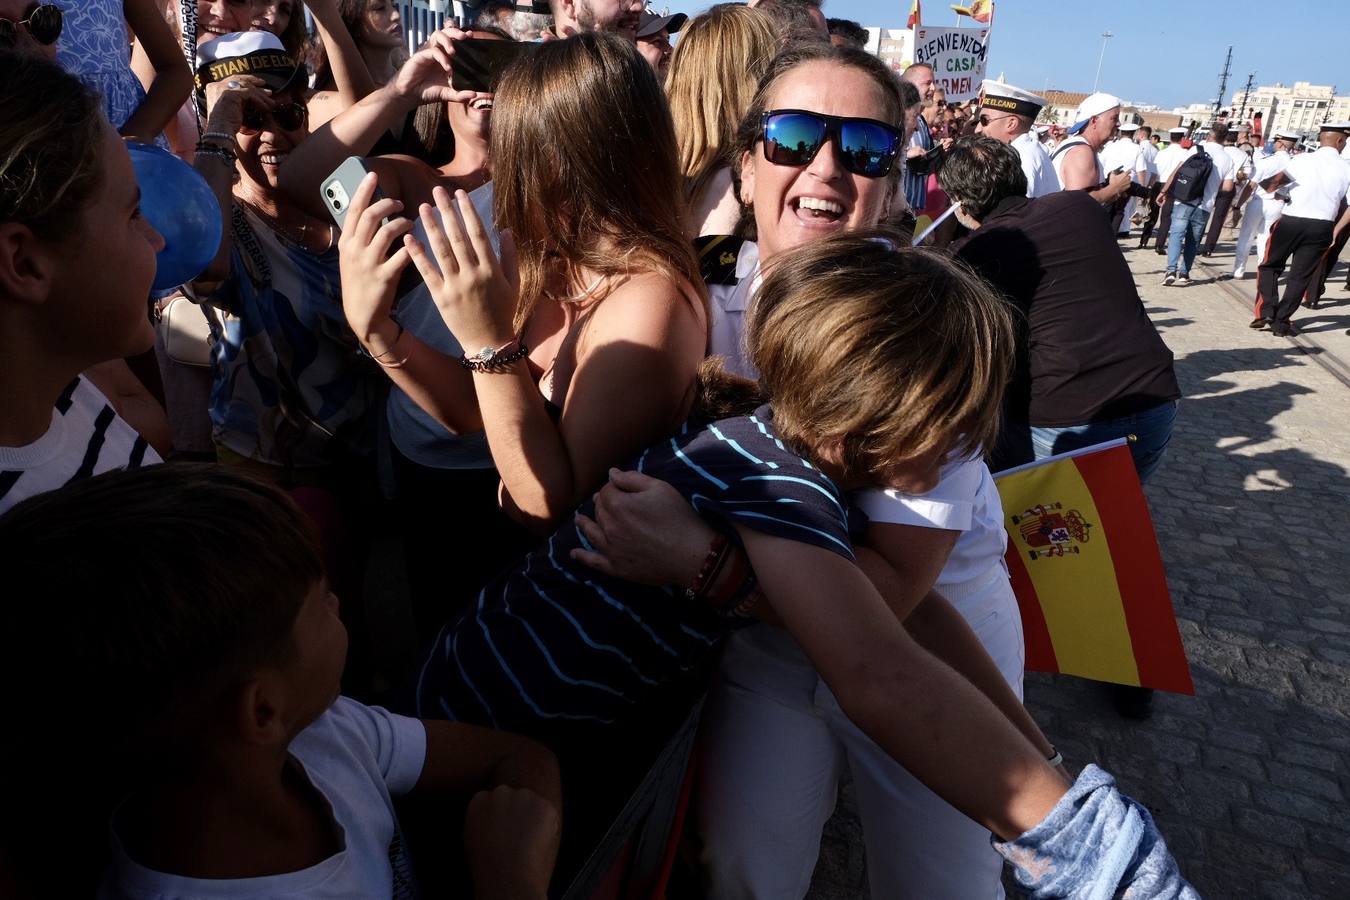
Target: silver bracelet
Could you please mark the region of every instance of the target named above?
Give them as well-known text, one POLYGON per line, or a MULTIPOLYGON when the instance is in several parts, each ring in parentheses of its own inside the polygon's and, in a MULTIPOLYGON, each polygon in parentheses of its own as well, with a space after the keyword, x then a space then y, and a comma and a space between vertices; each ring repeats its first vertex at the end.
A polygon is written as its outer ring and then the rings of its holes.
POLYGON ((1047 759, 1048 765, 1052 768, 1057 768, 1064 764, 1064 758, 1061 752, 1059 752, 1052 744, 1052 750, 1055 751, 1053 755, 1047 759))

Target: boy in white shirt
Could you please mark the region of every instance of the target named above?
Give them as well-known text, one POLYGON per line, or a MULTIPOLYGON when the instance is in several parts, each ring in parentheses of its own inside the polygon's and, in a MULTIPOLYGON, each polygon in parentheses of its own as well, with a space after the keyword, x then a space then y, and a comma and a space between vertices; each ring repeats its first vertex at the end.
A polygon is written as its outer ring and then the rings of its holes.
MULTIPOLYGON (((465 825, 476 897, 545 898, 559 840, 557 763, 546 749, 527 739, 461 724, 412 720, 338 696, 348 639, 305 515, 278 489, 229 467, 169 465, 102 475, 29 499, 0 518, 0 564, 21 597, 40 590, 46 602, 13 610, 11 635, 26 637, 59 630, 63 652, 58 665, 47 664, 40 686, 14 700, 28 730, 43 735, 45 758, 4 750, 10 808, 25 826, 4 829, 0 860, 31 874, 34 895, 89 895, 78 870, 107 853, 100 898, 403 898, 418 895, 392 798, 410 791, 473 795, 465 825), (67 872, 41 859, 52 835, 34 838, 49 810, 60 810, 67 872), (113 806, 111 846, 98 847, 94 822, 113 806), (79 697, 81 716, 73 717, 54 698, 79 697), (82 820, 90 846, 69 845, 82 820), (78 737, 97 735, 94 752, 78 737), (79 765, 62 763, 75 747, 79 765)), ((17 683, 40 655, 16 639, 1 654, 7 684, 17 683)))

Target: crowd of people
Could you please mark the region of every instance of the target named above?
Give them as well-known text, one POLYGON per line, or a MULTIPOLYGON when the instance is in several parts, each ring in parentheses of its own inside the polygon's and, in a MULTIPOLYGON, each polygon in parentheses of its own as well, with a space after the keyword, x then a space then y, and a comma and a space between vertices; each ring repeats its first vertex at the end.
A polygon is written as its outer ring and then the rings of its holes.
MULTIPOLYGON (((15 613, 0 648, 9 700, 30 739, 4 744, 0 887, 5 896, 259 897, 557 896, 611 827, 614 813, 691 710, 701 710, 683 846, 693 896, 804 897, 845 766, 857 785, 872 897, 999 897, 1005 864, 1028 897, 1194 897, 1148 812, 1089 760, 1064 761, 1021 704, 1024 635, 1006 567, 1004 517, 991 472, 1127 435, 1141 480, 1163 464, 1181 396, 1168 349, 1149 320, 1118 242, 1134 221, 1169 245, 1169 279, 1181 282, 1249 184, 1239 248, 1265 241, 1258 307, 1282 334, 1304 262, 1345 236, 1344 184, 1319 179, 1350 127, 1326 127, 1317 153, 1242 161, 1123 125, 1116 97, 1089 96, 1062 140, 1035 127, 1044 99, 993 80, 971 104, 947 104, 928 65, 898 73, 860 48, 866 33, 806 0, 721 3, 695 15, 651 13, 637 0, 554 0, 549 14, 497 0, 408 54, 391 0, 0 0, 0 555, 15 613), (151 289, 174 220, 148 221, 128 141, 179 157, 209 189, 222 237, 211 258, 181 286, 151 289), (482 84, 460 80, 468 58, 512 60, 482 84), (931 246, 913 247, 916 218, 949 211, 931 246), (1295 270, 1277 303, 1277 278, 1291 253, 1295 270)), ((1122 715, 1148 716, 1149 694, 1135 689, 1115 696, 1122 715)))

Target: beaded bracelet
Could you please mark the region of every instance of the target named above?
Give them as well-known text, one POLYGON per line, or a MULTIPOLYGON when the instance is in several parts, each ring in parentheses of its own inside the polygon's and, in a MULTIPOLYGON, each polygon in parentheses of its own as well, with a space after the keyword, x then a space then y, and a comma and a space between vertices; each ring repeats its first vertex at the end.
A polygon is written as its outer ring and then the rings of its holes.
POLYGON ((473 372, 497 373, 505 370, 509 365, 526 357, 529 351, 524 342, 514 340, 499 348, 486 347, 474 356, 462 356, 460 362, 463 367, 473 372), (517 344, 516 349, 507 351, 511 344, 517 344))
POLYGON ((237 155, 239 152, 239 147, 236 136, 224 132, 208 131, 201 134, 199 138, 199 144, 214 140, 222 141, 226 143, 229 149, 237 155))
POLYGON ((237 155, 230 148, 213 143, 203 142, 198 143, 195 150, 196 155, 214 157, 233 167, 237 161, 237 155))

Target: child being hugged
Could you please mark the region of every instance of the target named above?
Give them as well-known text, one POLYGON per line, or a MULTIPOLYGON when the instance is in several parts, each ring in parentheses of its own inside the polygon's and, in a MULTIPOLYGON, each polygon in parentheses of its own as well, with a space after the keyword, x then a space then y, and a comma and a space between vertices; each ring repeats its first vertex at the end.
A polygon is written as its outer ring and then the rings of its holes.
POLYGON ((526 739, 461 724, 422 722, 338 697, 348 640, 307 519, 283 492, 249 475, 217 466, 169 465, 96 477, 22 502, 0 520, 0 560, 16 596, 43 596, 42 604, 23 604, 0 647, 5 684, 30 684, 13 700, 27 727, 45 740, 41 756, 10 741, 1 753, 9 814, 0 840, 0 876, 10 875, 18 895, 89 896, 90 860, 109 858, 99 896, 120 898, 287 897, 413 897, 416 886, 391 798, 411 791, 472 794, 465 826, 476 897, 545 897, 559 838, 559 781, 553 755, 526 739), (31 647, 34 635, 61 634, 61 662, 31 647), (82 712, 73 717, 63 701, 76 697, 82 712))

